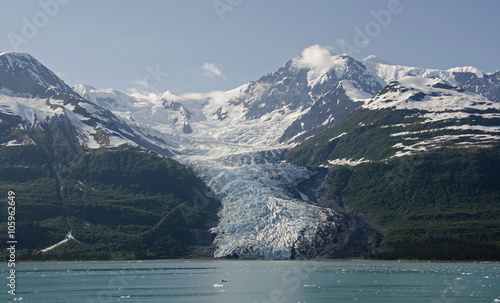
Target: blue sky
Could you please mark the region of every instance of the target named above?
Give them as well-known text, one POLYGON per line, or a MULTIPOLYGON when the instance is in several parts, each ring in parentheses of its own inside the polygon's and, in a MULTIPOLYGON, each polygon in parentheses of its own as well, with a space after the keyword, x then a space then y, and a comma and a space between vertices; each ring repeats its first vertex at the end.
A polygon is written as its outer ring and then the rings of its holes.
POLYGON ((492 0, 473 1, 383 0, 338 1, 330 0, 189 0, 155 0, 145 1, 117 0, 40 0, 34 1, 0 0, 0 51, 17 50, 30 53, 72 85, 81 83, 103 88, 114 88, 122 90, 172 91, 178 93, 231 89, 274 71, 299 54, 306 47, 317 44, 330 48, 333 53, 348 53, 358 59, 374 54, 391 63, 396 64, 445 69, 458 66, 472 65, 486 72, 500 70, 500 22, 498 18, 500 1, 492 0))

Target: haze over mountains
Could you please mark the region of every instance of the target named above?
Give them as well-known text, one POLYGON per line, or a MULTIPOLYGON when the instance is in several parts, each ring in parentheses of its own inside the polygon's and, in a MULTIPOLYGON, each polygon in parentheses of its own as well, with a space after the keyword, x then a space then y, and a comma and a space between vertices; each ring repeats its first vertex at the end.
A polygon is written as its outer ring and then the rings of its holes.
POLYGON ((281 259, 326 257, 333 258, 368 255, 377 252, 392 252, 397 257, 413 257, 405 251, 405 245, 431 243, 431 253, 442 250, 441 243, 479 249, 460 258, 489 258, 498 252, 500 244, 500 225, 496 219, 500 214, 498 178, 500 129, 500 72, 484 73, 472 67, 438 70, 392 65, 372 56, 359 61, 345 55, 332 55, 328 49, 314 44, 275 72, 229 91, 177 95, 169 91, 159 94, 140 95, 79 84, 71 88, 29 54, 0 53, 0 110, 2 169, 16 178, 3 177, 2 188, 18 187, 20 192, 40 190, 39 185, 45 181, 53 185, 50 194, 24 210, 28 234, 51 234, 26 247, 26 255, 56 242, 58 232, 64 236, 69 230, 84 244, 60 249, 59 256, 75 252, 82 257, 86 249, 97 250, 109 257, 168 257, 199 253, 222 257, 281 259), (92 227, 103 233, 116 233, 135 244, 134 255, 123 254, 124 247, 104 247, 103 242, 88 235, 92 227), (428 164, 444 157, 451 161, 444 171, 434 171, 428 164), (44 157, 30 164, 26 157, 43 149, 44 157), (104 170, 96 166, 100 156, 114 163, 104 170), (181 163, 159 164, 165 155, 181 163), (143 183, 145 179, 160 182, 152 187, 143 183), (377 188, 385 199, 372 198, 377 188), (461 198, 457 200, 452 191, 460 188, 461 198), (432 181, 432 190, 424 181, 426 174, 432 181), (33 215, 35 209, 43 210, 43 217, 33 215), (126 192, 128 197, 119 199, 118 191, 126 192), (146 219, 152 211, 157 213, 150 222, 146 219), (177 226, 176 232, 165 232, 173 225, 177 226), (175 191, 176 186, 189 189, 184 192, 175 191), (105 187, 96 189, 109 176, 105 187), (182 170, 181 178, 171 171, 182 170), (152 174, 171 178, 159 180, 152 174), (133 163, 143 163, 145 170, 133 163))

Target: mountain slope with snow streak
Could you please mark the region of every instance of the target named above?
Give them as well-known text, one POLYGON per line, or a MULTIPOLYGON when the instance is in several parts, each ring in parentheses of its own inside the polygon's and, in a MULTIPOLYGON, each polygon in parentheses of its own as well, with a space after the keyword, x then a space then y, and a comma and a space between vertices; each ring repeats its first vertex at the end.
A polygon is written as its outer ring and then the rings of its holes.
POLYGON ((443 148, 489 148, 500 142, 500 102, 488 99, 480 95, 466 91, 462 88, 438 78, 427 78, 408 76, 397 81, 393 81, 362 106, 348 115, 342 122, 297 147, 291 157, 295 163, 314 165, 332 165, 342 163, 358 164, 363 162, 382 161, 395 157, 407 156, 443 148))
POLYGON ((47 125, 56 120, 64 120, 71 124, 76 131, 79 144, 87 148, 114 147, 124 144, 128 144, 150 148, 166 154, 170 154, 166 145, 160 146, 154 139, 134 130, 108 110, 93 103, 83 98, 68 86, 52 72, 31 56, 23 53, 7 53, 0 53, 0 64, 2 68, 0 74, 0 102, 2 110, 2 114, 20 118, 22 122, 17 126, 23 129, 29 129, 38 125, 47 125))

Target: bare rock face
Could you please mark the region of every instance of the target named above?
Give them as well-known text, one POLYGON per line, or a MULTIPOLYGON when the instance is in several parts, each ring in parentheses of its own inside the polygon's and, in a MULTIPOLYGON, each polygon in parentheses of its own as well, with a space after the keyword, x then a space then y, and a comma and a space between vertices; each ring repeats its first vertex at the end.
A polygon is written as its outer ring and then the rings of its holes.
POLYGON ((365 256, 371 254, 378 245, 378 239, 380 238, 379 227, 374 223, 361 215, 350 213, 345 209, 340 196, 336 195, 331 192, 331 183, 334 182, 340 187, 345 186, 339 178, 336 178, 339 168, 333 167, 328 169, 324 168, 316 169, 315 173, 312 177, 298 185, 298 189, 307 195, 311 199, 310 203, 322 207, 325 211, 326 215, 322 218, 324 223, 317 231, 309 246, 302 248, 305 250, 297 253, 305 255, 309 258, 324 259, 340 259, 344 258, 365 256))

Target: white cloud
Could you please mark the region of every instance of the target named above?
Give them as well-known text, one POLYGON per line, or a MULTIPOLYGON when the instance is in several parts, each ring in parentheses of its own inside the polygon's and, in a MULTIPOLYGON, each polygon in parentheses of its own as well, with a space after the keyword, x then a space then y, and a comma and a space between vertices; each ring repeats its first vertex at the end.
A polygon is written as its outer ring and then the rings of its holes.
POLYGON ((212 79, 214 79, 218 77, 225 79, 225 77, 220 69, 213 63, 207 63, 209 62, 205 63, 204 63, 201 68, 202 70, 202 74, 212 79))
POLYGON ((149 83, 147 81, 143 80, 142 80, 138 79, 140 80, 135 80, 131 81, 131 83, 137 86, 141 86, 147 89, 149 87, 149 83))
POLYGON ((324 47, 317 44, 311 46, 304 49, 299 57, 295 58, 295 62, 298 68, 303 68, 320 69, 325 68, 329 68, 332 64, 332 60, 333 56, 331 53, 331 47, 324 47))
POLYGON ((126 88, 126 92, 135 97, 140 98, 144 97, 146 95, 151 93, 154 89, 148 82, 149 81, 139 79, 137 80, 131 80, 130 83, 134 86, 126 88))
POLYGON ((150 92, 146 90, 139 87, 131 87, 126 89, 126 92, 133 97, 140 100, 148 100, 151 102, 157 99, 158 95, 158 93, 150 92))

